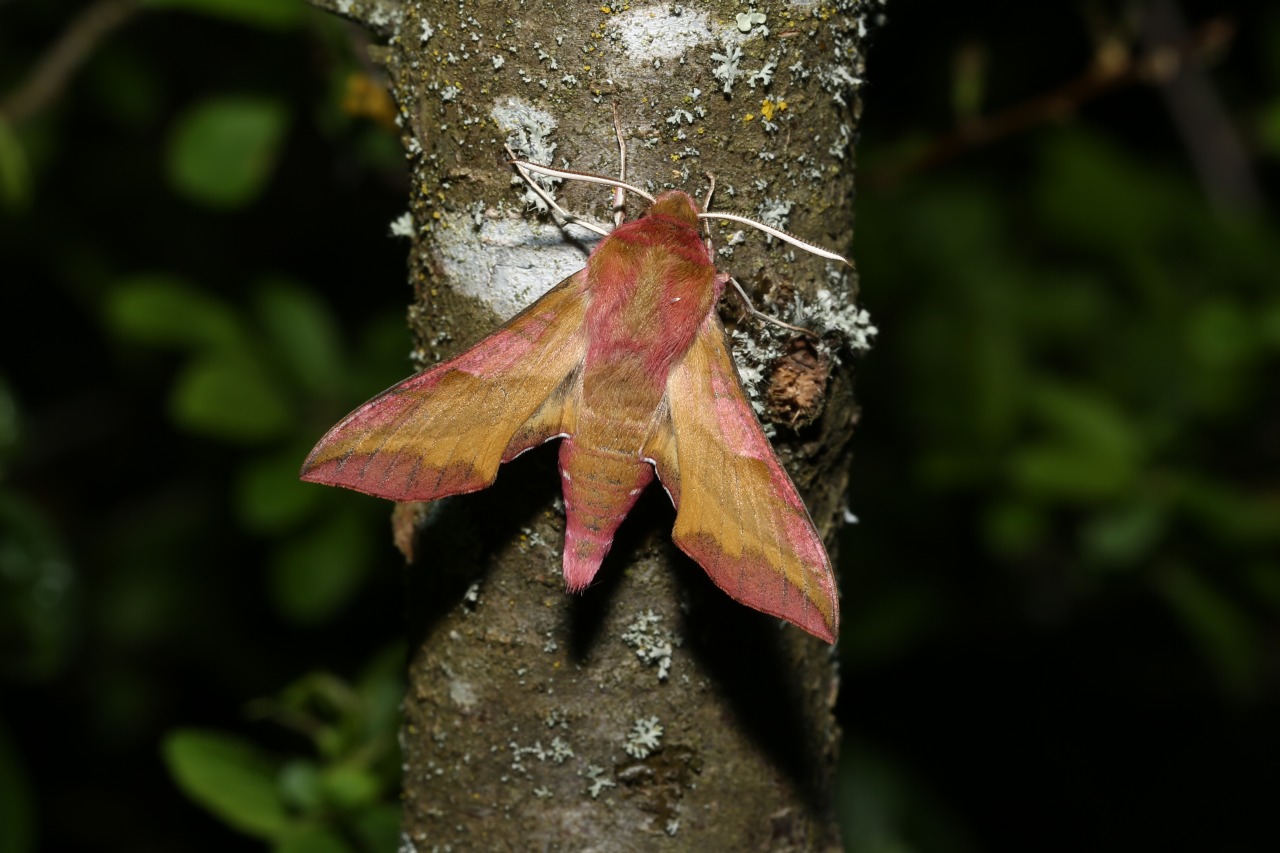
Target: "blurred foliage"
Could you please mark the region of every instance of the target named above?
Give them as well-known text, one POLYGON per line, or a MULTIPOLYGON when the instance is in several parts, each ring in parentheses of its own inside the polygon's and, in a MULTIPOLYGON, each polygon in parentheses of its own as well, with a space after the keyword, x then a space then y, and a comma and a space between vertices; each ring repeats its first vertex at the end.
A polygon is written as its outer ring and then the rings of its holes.
POLYGON ((862 221, 865 274, 880 274, 889 300, 914 300, 898 338, 911 392, 903 423, 923 450, 914 462, 920 479, 932 490, 973 495, 985 546, 1011 565, 1042 562, 1057 554, 1070 554, 1077 583, 1088 586, 1107 572, 1143 570, 1155 584, 1164 569, 1189 558, 1234 555, 1228 566, 1203 566, 1217 575, 1265 559, 1280 542, 1280 497, 1265 465, 1224 470, 1224 437, 1236 453, 1249 446, 1258 461, 1267 458, 1267 415, 1280 348, 1268 335, 1280 298, 1266 286, 1268 270, 1280 267, 1280 242, 1264 223, 1213 216, 1185 176, 1161 173, 1092 133, 1059 131, 1044 139, 1022 191, 999 191, 970 180, 923 185, 862 221), (945 269, 953 286, 919 300, 920 282, 938 278, 945 269))
MULTIPOLYGON (((1248 771, 1277 765, 1280 626, 1280 289, 1280 240, 1271 211, 1215 210, 1153 88, 1142 86, 1098 98, 1058 125, 1035 128, 883 189, 877 179, 950 126, 1046 91, 1090 62, 1100 5, 1033 4, 997 15, 958 5, 890 4, 890 24, 875 36, 865 96, 856 259, 881 342, 857 367, 862 406, 850 506, 863 523, 843 533, 842 815, 848 848, 863 853, 924 851, 1198 849, 1267 850, 1272 790, 1248 771)), ((0 116, 0 232, 11 298, 0 383, 0 850, 270 849, 292 853, 391 850, 398 833, 396 728, 402 664, 398 574, 382 503, 297 482, 297 467, 318 435, 354 405, 407 372, 402 250, 386 234, 405 202, 404 172, 388 101, 348 27, 296 0, 144 0, 135 18, 96 47, 61 96, 20 122, 0 116)), ((1260 5, 1207 79, 1224 99, 1271 204, 1280 161, 1280 12, 1260 5)), ((0 7, 0 104, 83 5, 61 2, 0 7)), ((1189 18, 1218 11, 1187 3, 1189 18)))
MULTIPOLYGON (((1270 725, 1280 702, 1280 442, 1280 344, 1278 340, 1280 233, 1270 211, 1215 209, 1152 87, 1106 94, 1065 125, 1039 128, 859 197, 857 251, 864 300, 882 333, 878 347, 859 365, 861 421, 850 507, 864 523, 842 537, 853 571, 846 571, 841 643, 848 724, 864 744, 844 764, 847 841, 854 850, 943 851, 990 847, 1013 849, 1271 849, 1277 836, 1264 820, 1247 817, 1275 791, 1245 769, 1280 758, 1280 741, 1270 725), (1064 821, 1073 827, 1046 840, 1044 827, 1064 821), (1207 817, 1168 820, 1173 811, 1207 817)), ((1228 64, 1207 70, 1231 101, 1259 189, 1272 201, 1279 152, 1267 140, 1280 81, 1269 47, 1280 43, 1280 14, 1235 43, 1228 64), (1246 75, 1267 56, 1273 75, 1261 91, 1246 75)), ((997 90, 1008 103, 1037 97, 1036 89, 1012 93, 992 55, 975 62, 973 42, 960 41, 954 67, 956 120, 1005 105, 974 106, 997 90)), ((864 188, 920 152, 920 133, 908 126, 891 142, 872 119, 861 147, 864 188)), ((873 51, 881 81, 920 73, 894 64, 891 46, 873 51)), ((903 93, 870 91, 867 117, 903 93)), ((1066 63, 1040 89, 1045 92, 1077 70, 1066 63)), ((1065 50, 1056 42, 1048 57, 1018 59, 1024 71, 1065 50)), ((1077 68, 1090 49, 1081 38, 1077 68)))
POLYGON ((265 98, 223 96, 204 100, 190 108, 175 122, 166 157, 167 176, 173 188, 197 202, 220 208, 237 208, 255 199, 273 170, 288 116, 284 104, 265 98))
POLYGON ((167 734, 163 747, 166 766, 184 792, 231 826, 271 843, 274 851, 386 851, 397 846, 399 833, 397 724, 400 698, 404 689, 402 673, 404 650, 398 645, 377 656, 359 682, 352 685, 328 673, 311 674, 286 688, 279 696, 256 703, 256 712, 296 731, 310 743, 312 754, 283 758, 270 754, 245 738, 213 730, 181 729, 167 734))
MULTIPOLYGON (((385 506, 298 482, 297 468, 316 437, 354 404, 407 371, 402 295, 389 286, 372 302, 349 283, 402 278, 403 257, 386 228, 404 203, 403 162, 393 135, 344 106, 340 95, 369 71, 343 25, 296 0, 146 0, 130 23, 94 50, 71 90, 16 124, 0 118, 0 235, 26 301, 20 314, 57 334, 7 336, 0 398, 0 673, 7 681, 0 713, 0 850, 17 852, 41 849, 260 849, 264 840, 274 851, 383 851, 397 845, 399 759, 395 739, 404 653, 392 620, 398 586, 385 506), (327 170, 354 215, 290 228, 298 202, 327 170), (22 736, 36 728, 64 733, 45 744, 22 736), (209 814, 201 819, 179 800, 178 790, 209 814), (68 781, 55 778, 62 766, 87 768, 68 781), (121 828, 101 836, 102 817, 121 828), (72 153, 90 139, 87 157, 72 153)), ((58 2, 0 28, 0 99, 36 66, 36 47, 54 39, 77 4, 58 2)))
POLYGON ((7 121, 0 115, 0 204, 11 209, 19 209, 26 205, 29 199, 30 191, 28 168, 25 153, 20 142, 7 121))

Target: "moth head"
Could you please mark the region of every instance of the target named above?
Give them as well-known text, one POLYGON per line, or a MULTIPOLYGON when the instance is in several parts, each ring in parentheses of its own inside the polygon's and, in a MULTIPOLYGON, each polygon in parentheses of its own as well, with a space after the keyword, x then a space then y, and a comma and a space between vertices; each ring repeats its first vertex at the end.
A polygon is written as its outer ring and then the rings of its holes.
POLYGON ((645 216, 662 216, 678 220, 692 228, 697 229, 700 210, 693 198, 688 194, 680 190, 669 190, 659 194, 647 212, 645 216))

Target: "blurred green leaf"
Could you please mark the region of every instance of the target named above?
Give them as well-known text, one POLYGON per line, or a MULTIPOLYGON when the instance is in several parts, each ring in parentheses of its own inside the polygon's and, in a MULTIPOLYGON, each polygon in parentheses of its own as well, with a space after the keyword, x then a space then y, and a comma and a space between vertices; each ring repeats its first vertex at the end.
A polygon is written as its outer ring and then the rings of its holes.
POLYGON ((274 99, 246 96, 222 96, 207 99, 190 108, 177 119, 171 133, 166 154, 166 170, 170 183, 176 190, 197 202, 219 209, 233 209, 247 204, 256 198, 274 169, 288 119, 285 106, 274 99))
POLYGON ((1111 328, 1117 321, 1112 283, 1097 269, 1056 269, 1036 270, 1034 277, 1027 277, 1015 298, 1020 302, 1018 313, 1025 326, 1021 331, 1029 336, 1033 333, 1037 343, 1044 341, 1060 342, 1069 347, 1079 347, 1082 340, 1093 338, 1099 331, 1111 328))
POLYGON ((170 774, 186 795, 230 825, 248 834, 269 839, 279 837, 289 822, 276 782, 277 772, 274 763, 252 744, 238 737, 221 732, 197 729, 180 729, 170 733, 163 742, 163 756, 170 774))
POLYGON ((30 784, 16 748, 2 720, 0 720, 0 851, 7 853, 30 853, 36 849, 36 827, 33 818, 36 812, 34 799, 30 784))
POLYGON ((1214 668, 1226 690, 1237 697, 1247 696, 1256 688, 1261 662, 1257 632, 1244 612, 1196 571, 1186 567, 1175 567, 1161 574, 1157 588, 1198 645, 1204 658, 1214 668))
POLYGON ((295 622, 312 623, 326 619, 339 609, 364 578, 374 546, 374 535, 360 516, 349 513, 340 513, 327 523, 287 543, 277 552, 272 561, 270 579, 272 598, 281 613, 295 622))
POLYGON ((0 647, 0 673, 27 678, 46 678, 56 673, 66 661, 75 627, 76 575, 58 532, 37 506, 22 496, 0 491, 0 635, 5 641, 0 647))
POLYGON ((1188 474, 1182 489, 1181 500, 1183 507, 1217 539, 1239 546, 1270 544, 1280 540, 1280 497, 1273 494, 1252 494, 1235 486, 1209 478, 1188 474))
POLYGON ((1042 380, 1029 397, 1032 414, 1044 426, 1083 448, 1088 448, 1102 456, 1117 459, 1131 456, 1135 453, 1138 442, 1133 423, 1106 397, 1092 389, 1077 388, 1042 380))
POLYGON ((1081 536, 1082 549, 1085 555, 1102 564, 1117 566, 1131 566, 1151 556, 1167 529, 1169 522, 1168 508, 1150 499, 1143 500, 1141 495, 1135 495, 1135 500, 1102 510, 1089 519, 1083 528, 1081 536))
POLYGON ((350 764, 338 764, 326 768, 322 774, 322 786, 326 799, 341 811, 353 811, 370 805, 378 798, 381 786, 377 777, 368 769, 350 764))
POLYGON ((960 44, 952 63, 951 97, 952 113, 959 122, 971 120, 980 114, 987 90, 987 54, 984 46, 975 40, 960 44))
POLYGON ((1014 558, 1028 554, 1044 540, 1049 528, 1049 520, 1044 509, 1038 504, 1023 499, 998 501, 989 506, 983 516, 984 539, 995 552, 1008 558, 1014 558))
POLYGON ((1276 350, 1280 350, 1280 300, 1265 306, 1260 312, 1259 325, 1259 335, 1265 345, 1276 350))
POLYGON ((21 417, 17 401, 7 381, 0 375, 0 479, 4 475, 7 461, 18 451, 21 434, 21 417))
POLYGON ((154 8, 187 11, 219 17, 263 28, 280 30, 290 28, 298 24, 303 18, 305 7, 301 0, 143 0, 143 4, 154 8))
POLYGON ((1191 358, 1187 387, 1195 401, 1198 414, 1224 420, 1234 415, 1253 401, 1251 387, 1256 380, 1256 370, 1266 349, 1265 332, 1259 321, 1264 319, 1255 308, 1245 306, 1226 297, 1214 297, 1196 305, 1186 318, 1185 351, 1191 358))
POLYGON ((7 208, 14 210, 23 208, 29 203, 31 195, 31 177, 26 155, 23 145, 7 121, 0 115, 0 199, 7 208))
MULTIPOLYGON (((286 837, 273 847, 273 853, 354 853, 353 849, 337 831, 323 826, 315 825, 304 825, 288 833, 286 837)), ((390 848, 381 848, 387 850, 394 849, 394 845, 390 848)))
POLYGON ((273 718, 310 740, 323 760, 330 763, 348 759, 352 753, 364 749, 369 734, 361 727, 365 711, 364 701, 348 681, 330 672, 317 670, 292 682, 275 696, 254 703, 256 712, 273 718))
POLYGON ((1189 317, 1188 348, 1208 369, 1238 370, 1243 363, 1253 358, 1259 352, 1261 343, 1255 316, 1250 316, 1242 305, 1226 298, 1214 298, 1201 303, 1189 317))
POLYGON ((405 683, 406 651, 402 643, 395 643, 381 651, 370 660, 355 686, 363 701, 366 720, 365 734, 373 738, 394 730, 398 723, 405 683))
POLYGON ((1139 441, 1135 428, 1109 399, 1091 390, 1075 389, 1042 381, 1030 394, 1031 414, 1049 431, 1049 437, 1021 446, 1010 455, 1008 469, 1011 479, 1018 487, 1038 496, 1054 499, 1092 501, 1116 494, 1131 484, 1137 474, 1139 441))
POLYGON ((1080 447, 1066 444, 1042 443, 1023 447, 1011 454, 1008 467, 1012 482, 1019 488, 1041 499, 1086 502, 1102 499, 1117 494, 1127 483, 1127 472, 1111 469, 1106 458, 1097 456, 1080 447))
POLYGON ((1059 243, 1071 246, 1074 251, 1087 250, 1104 258, 1126 261, 1135 255, 1151 251, 1175 235, 1185 217, 1181 213, 1197 207, 1185 185, 1156 170, 1104 136, 1077 129, 1048 135, 1041 151, 1040 172, 1034 188, 1044 228, 1059 243))
POLYGON ((1274 159, 1280 159, 1280 98, 1270 102, 1263 107, 1259 116, 1257 128, 1260 146, 1265 153, 1274 159))
POLYGON ((246 528, 259 532, 275 532, 285 530, 311 515, 322 502, 325 490, 299 480, 297 473, 306 452, 290 445, 283 452, 251 460, 242 465, 237 473, 235 492, 235 511, 246 528))
POLYGON ((227 440, 257 442, 277 437, 287 430, 293 419, 287 400, 260 362, 245 353, 211 353, 194 359, 180 374, 170 400, 170 408, 175 421, 191 431, 227 440))
POLYGON ((341 347, 337 327, 329 310, 310 290, 284 279, 269 279, 256 292, 256 307, 260 320, 282 361, 293 377, 307 390, 319 396, 330 395, 335 387, 341 385, 342 376, 341 347))
POLYGON ((243 333, 233 312, 223 301, 194 286, 181 277, 164 272, 138 275, 116 281, 108 291, 104 305, 107 324, 117 336, 139 343, 155 346, 234 348, 243 347, 243 333))
POLYGON ((317 763, 310 760, 299 759, 287 762, 280 771, 279 786, 282 795, 287 804, 303 814, 317 814, 323 809, 323 795, 321 787, 321 769, 317 763))

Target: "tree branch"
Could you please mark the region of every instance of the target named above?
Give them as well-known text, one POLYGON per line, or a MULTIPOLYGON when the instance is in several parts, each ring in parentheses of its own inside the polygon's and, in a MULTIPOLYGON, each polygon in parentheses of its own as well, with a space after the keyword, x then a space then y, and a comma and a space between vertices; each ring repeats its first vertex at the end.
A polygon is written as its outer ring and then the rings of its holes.
MULTIPOLYGON (((406 845, 475 849, 667 849, 823 851, 840 847, 834 812, 836 678, 831 650, 823 642, 734 602, 671 543, 672 504, 659 489, 649 489, 623 525, 595 585, 580 597, 565 593, 561 559, 565 524, 553 454, 548 447, 509 462, 489 489, 398 515, 398 542, 419 539, 410 573, 411 658, 402 732, 406 845)), ((448 358, 584 265, 590 248, 536 215, 514 176, 504 144, 520 159, 604 175, 619 173, 612 100, 618 103, 631 183, 653 194, 675 186, 700 198, 706 172, 715 171, 722 205, 839 250, 852 240, 853 169, 865 4, 844 0, 818 7, 775 7, 766 27, 731 0, 647 6, 526 0, 518 12, 500 6, 426 0, 403 5, 384 46, 370 51, 387 70, 412 171, 410 277, 418 297, 410 312, 422 367, 448 358)), ((847 482, 849 441, 855 417, 850 360, 813 360, 827 404, 802 434, 780 429, 777 442, 822 534, 830 541, 847 482)), ((839 327, 856 294, 856 272, 777 241, 729 239, 717 248, 716 266, 734 274, 763 306, 820 305, 819 326, 839 327)), ((765 384, 782 352, 770 331, 752 322, 733 337, 738 363, 765 384)), ((552 194, 564 209, 604 223, 614 216, 612 189, 566 181, 552 194)), ((368 22, 370 6, 321 0, 316 4, 368 22)))
POLYGON ((131 18, 139 9, 137 0, 99 0, 80 13, 35 65, 24 81, 0 101, 0 116, 16 126, 49 106, 61 93, 72 74, 84 63, 101 41, 117 28, 131 18))
POLYGON ((872 183, 879 189, 890 189, 909 176, 935 168, 978 148, 1046 122, 1062 120, 1090 101, 1130 85, 1163 82, 1177 75, 1185 66, 1219 53, 1233 39, 1234 27, 1228 18, 1218 16, 1201 25, 1191 35, 1175 41, 1152 46, 1143 54, 1137 55, 1114 42, 1105 43, 1098 51, 1091 66, 1080 76, 1058 87, 989 116, 967 120, 948 133, 934 140, 928 147, 899 164, 871 176, 872 183))
MULTIPOLYGON (((1207 195, 1219 209, 1250 212, 1262 209, 1263 195, 1252 172, 1246 150, 1204 70, 1174 55, 1170 68, 1161 78, 1159 88, 1207 195)), ((1143 19, 1143 39, 1154 55, 1168 50, 1163 45, 1188 42, 1187 29, 1181 11, 1172 0, 1152 0, 1143 19)), ((1212 26, 1217 30, 1228 26, 1218 21, 1212 21, 1200 29, 1212 26)))

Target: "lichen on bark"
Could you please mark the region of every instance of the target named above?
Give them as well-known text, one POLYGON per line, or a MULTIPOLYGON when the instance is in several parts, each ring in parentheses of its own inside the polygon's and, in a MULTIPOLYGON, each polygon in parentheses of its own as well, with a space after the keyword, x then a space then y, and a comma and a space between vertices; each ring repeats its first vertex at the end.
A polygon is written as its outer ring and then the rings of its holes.
MULTIPOLYGON (((839 847, 832 795, 838 734, 831 712, 836 690, 834 655, 823 643, 731 601, 669 542, 673 512, 663 492, 652 488, 624 525, 595 585, 582 596, 566 595, 559 574, 563 525, 553 453, 543 449, 508 464, 492 489, 403 516, 397 541, 415 540, 408 606, 412 629, 409 691, 404 704, 405 850, 833 850, 839 847)), ((453 354, 584 263, 594 241, 531 210, 506 161, 505 144, 527 157, 586 172, 618 174, 611 109, 619 107, 631 182, 652 190, 678 186, 701 198, 713 171, 717 188, 713 207, 759 218, 825 245, 847 249, 852 232, 853 156, 864 35, 881 2, 601 3, 313 0, 384 37, 374 56, 386 70, 413 176, 408 223, 416 356, 423 367, 453 354)), ((857 281, 849 270, 733 229, 716 228, 717 263, 748 287, 760 308, 836 331, 806 365, 830 365, 831 376, 807 377, 805 426, 775 431, 780 451, 828 542, 842 504, 855 411, 850 354, 866 342, 850 327, 857 281)), ((734 333, 735 351, 748 385, 762 400, 787 351, 785 335, 745 322, 734 333)), ((565 183, 554 188, 565 208, 603 223, 609 220, 609 192, 565 183)), ((731 325, 741 314, 728 300, 722 310, 731 325)))

